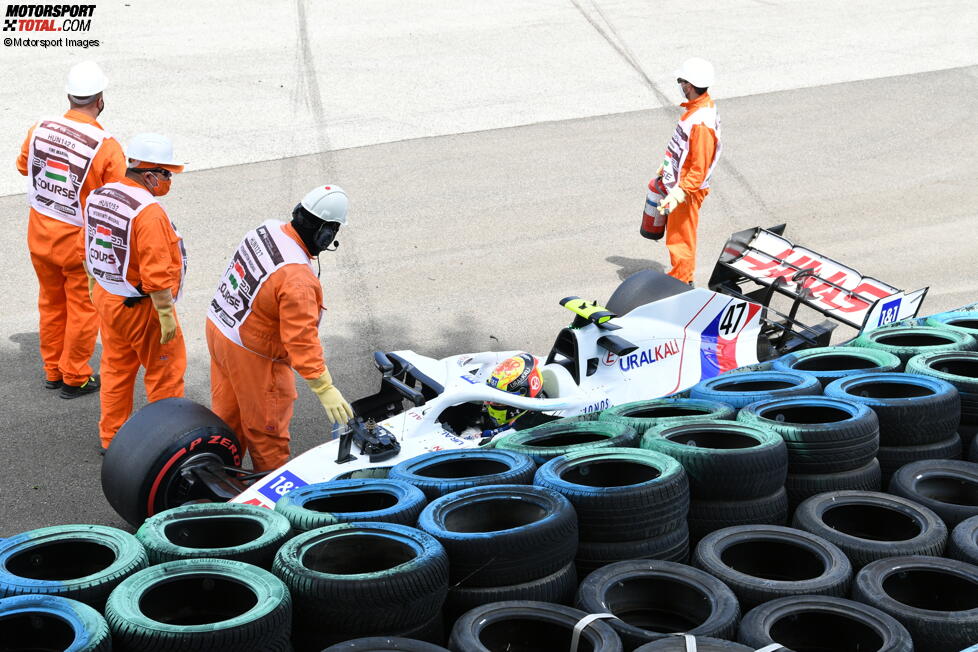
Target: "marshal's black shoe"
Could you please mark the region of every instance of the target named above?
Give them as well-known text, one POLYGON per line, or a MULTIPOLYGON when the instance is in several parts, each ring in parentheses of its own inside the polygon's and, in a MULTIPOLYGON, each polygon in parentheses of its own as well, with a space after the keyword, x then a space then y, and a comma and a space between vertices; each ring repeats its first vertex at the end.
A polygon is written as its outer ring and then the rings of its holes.
POLYGON ((96 375, 89 378, 85 383, 80 386, 73 386, 65 383, 62 387, 59 396, 63 399, 73 399, 85 395, 98 392, 100 388, 99 376, 96 375))
POLYGON ((54 390, 62 388, 63 384, 62 379, 54 380, 49 380, 45 378, 44 383, 44 387, 50 390, 54 390))

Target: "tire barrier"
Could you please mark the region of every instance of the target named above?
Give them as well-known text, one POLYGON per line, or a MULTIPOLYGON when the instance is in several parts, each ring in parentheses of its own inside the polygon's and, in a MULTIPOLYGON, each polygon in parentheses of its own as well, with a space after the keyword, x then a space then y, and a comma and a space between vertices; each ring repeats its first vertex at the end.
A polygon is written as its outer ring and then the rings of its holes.
POLYGON ((193 504, 166 510, 147 519, 135 534, 145 549, 151 565, 179 559, 204 558, 231 559, 270 569, 276 551, 291 534, 291 525, 285 516, 262 507, 233 503, 215 503, 211 504, 193 504))
POLYGON ((574 563, 570 563, 553 574, 518 584, 484 587, 470 587, 463 584, 450 585, 443 609, 446 622, 452 623, 469 610, 490 603, 506 601, 534 601, 568 605, 572 604, 578 584, 579 575, 574 563))
POLYGON ((772 494, 755 499, 726 501, 722 500, 704 500, 691 498, 688 521, 690 542, 695 543, 711 532, 736 525, 786 525, 789 513, 787 493, 783 487, 772 494))
POLYGON ((865 405, 875 412, 879 422, 880 446, 915 446, 942 441, 956 433, 960 418, 960 399, 956 389, 949 383, 934 377, 904 373, 886 373, 882 374, 864 374, 835 381, 826 387, 824 395, 865 405))
POLYGON ((449 652, 446 648, 422 641, 397 637, 365 637, 339 643, 326 648, 321 652, 343 652, 347 651, 370 652, 399 651, 404 652, 449 652))
POLYGON ((793 396, 821 394, 821 387, 817 379, 813 376, 797 372, 771 370, 719 375, 701 382, 690 389, 690 397, 696 399, 723 402, 731 405, 737 409, 760 400, 793 396))
POLYGON ((789 650, 872 650, 876 652, 914 652, 909 633, 896 619, 876 608, 851 600, 829 596, 792 596, 771 601, 750 610, 741 621, 737 639, 746 645, 760 648, 777 642, 789 650))
POLYGON ((25 532, 6 539, 0 545, 0 598, 28 594, 51 595, 78 600, 101 612, 109 595, 117 585, 134 573, 148 566, 147 555, 139 541, 132 535, 112 527, 93 525, 67 525, 42 528, 25 532))
POLYGON ((206 651, 228 649, 237 652, 286 652, 291 649, 289 638, 291 627, 292 603, 288 589, 279 579, 267 571, 239 561, 210 559, 189 559, 169 562, 146 568, 132 575, 116 587, 107 601, 105 615, 113 636, 113 651, 118 652, 145 652, 157 650, 206 651))
POLYGON ((965 311, 952 311, 933 315, 924 319, 924 325, 933 327, 949 329, 965 333, 974 337, 978 338, 978 313, 965 311))
POLYGON ((475 486, 498 484, 531 484, 537 466, 529 456, 511 451, 480 448, 474 449, 435 451, 416 456, 392 467, 388 475, 390 479, 405 482, 421 489, 428 502, 448 493, 475 486))
MULTIPOLYGON (((700 652, 756 652, 753 648, 734 642, 708 637, 695 637, 695 651, 700 652)), ((636 648, 633 652, 690 652, 685 637, 672 637, 651 642, 636 648)))
POLYGON ((689 559, 690 529, 684 524, 671 531, 657 537, 619 542, 593 542, 583 541, 579 543, 577 555, 575 559, 578 577, 583 578, 598 569, 616 562, 639 559, 656 560, 684 563, 689 559))
POLYGON ((947 557, 978 565, 978 516, 965 519, 955 527, 948 541, 947 550, 947 557))
POLYGON ((973 438, 968 450, 967 456, 967 460, 973 463, 978 463, 978 438, 973 438))
POLYGON ((896 447, 880 446, 877 456, 881 469, 883 487, 888 487, 894 474, 902 467, 913 462, 929 460, 935 461, 942 460, 960 460, 962 452, 962 444, 960 436, 956 433, 952 433, 947 439, 934 443, 915 446, 902 446, 896 447))
POLYGON ((492 443, 493 448, 514 451, 531 457, 538 465, 561 455, 582 450, 611 447, 627 447, 637 445, 638 434, 633 428, 611 421, 576 422, 565 424, 558 420, 521 431, 516 431, 497 436, 492 443))
POLYGON ((774 360, 772 368, 779 371, 791 371, 809 374, 816 377, 823 388, 828 384, 840 378, 862 373, 883 372, 890 372, 899 370, 903 364, 899 357, 886 351, 850 346, 836 346, 805 349, 794 352, 774 360))
POLYGON ((865 566, 856 576, 853 586, 853 598, 887 613, 898 621, 910 632, 915 650, 925 650, 929 652, 957 652, 978 641, 978 567, 961 561, 923 556, 903 556, 879 560, 865 566))
POLYGON ((908 464, 902 467, 893 475, 889 487, 889 492, 909 499, 932 510, 951 528, 970 517, 978 515, 978 464, 964 461, 946 460, 925 460, 908 464))
POLYGON ((709 534, 699 542, 693 556, 693 565, 719 579, 732 589, 744 611, 774 599, 791 596, 814 595, 847 596, 853 572, 849 559, 837 546, 813 534, 792 528, 766 525, 732 526, 709 534))
POLYGON ((389 522, 413 526, 426 503, 425 495, 420 489, 403 481, 386 479, 350 479, 311 484, 290 491, 276 503, 275 511, 286 517, 297 532, 304 532, 338 523, 359 522, 389 522))
POLYGON ((978 352, 953 352, 949 353, 934 353, 915 356, 908 361, 906 368, 908 373, 930 376, 949 383, 958 390, 961 405, 960 410, 961 415, 959 431, 966 446, 974 439, 975 431, 978 427, 978 352))
POLYGON ((656 399, 637 401, 610 407, 600 413, 599 420, 617 422, 631 427, 640 434, 654 426, 679 425, 688 420, 716 419, 721 420, 730 420, 735 418, 735 409, 728 404, 715 401, 696 400, 687 398, 660 398, 656 399))
POLYGON ((883 487, 880 462, 874 458, 866 465, 856 469, 834 473, 812 474, 796 474, 790 473, 790 467, 785 483, 785 488, 788 495, 789 511, 793 513, 800 503, 812 496, 829 491, 853 490, 864 491, 880 491, 883 487))
POLYGON ((769 429, 734 422, 692 421, 681 425, 650 428, 640 441, 642 448, 658 452, 678 460, 688 476, 691 497, 698 499, 746 500, 769 495, 783 488, 788 467, 788 457, 785 443, 777 433, 769 429))
POLYGON ((328 645, 359 637, 385 635, 418 638, 417 631, 440 627, 440 613, 448 588, 448 559, 443 548, 434 538, 419 530, 399 524, 381 522, 339 523, 306 532, 286 542, 276 554, 273 571, 290 590, 294 600, 294 641, 297 649, 320 650, 328 645))
POLYGON ((48 595, 24 595, 0 599, 0 648, 7 650, 56 650, 60 652, 110 652, 112 648, 109 628, 104 618, 92 607, 74 600, 48 595))
POLYGON ((580 584, 575 605, 586 613, 610 613, 617 617, 606 621, 619 635, 626 649, 631 649, 648 642, 668 637, 678 632, 698 636, 729 638, 734 634, 741 613, 734 593, 718 579, 701 570, 681 564, 666 561, 634 560, 614 563, 593 572, 580 584))
POLYGON ((795 512, 792 526, 816 535, 836 545, 845 553, 856 570, 876 560, 897 555, 943 555, 949 530, 938 515, 931 510, 908 499, 883 493, 859 491, 835 491, 817 495, 802 502, 795 512))
POLYGON ((928 326, 910 326, 908 327, 882 328, 861 334, 850 343, 854 346, 865 347, 889 352, 900 358, 904 365, 913 357, 918 354, 957 351, 973 351, 978 349, 978 341, 969 334, 945 328, 939 328, 928 326))
POLYGON ((351 480, 378 479, 386 479, 391 468, 390 466, 375 466, 371 467, 356 469, 338 474, 330 479, 330 481, 351 480))
POLYGON ((471 610, 457 620, 452 629, 448 646, 453 652, 505 652, 511 650, 570 650, 576 627, 579 632, 580 651, 587 650, 595 652, 623 652, 622 643, 613 629, 603 620, 592 620, 582 628, 577 626, 587 617, 589 613, 566 606, 534 601, 508 601, 482 605, 471 610))

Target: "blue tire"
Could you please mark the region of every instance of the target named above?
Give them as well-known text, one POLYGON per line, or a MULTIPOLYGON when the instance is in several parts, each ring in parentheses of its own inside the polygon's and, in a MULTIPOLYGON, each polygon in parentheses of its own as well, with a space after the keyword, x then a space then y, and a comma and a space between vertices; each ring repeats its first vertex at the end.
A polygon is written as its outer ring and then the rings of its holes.
POLYGON ((475 486, 498 484, 531 484, 537 466, 530 457, 517 452, 500 449, 462 449, 431 452, 419 455, 398 464, 391 469, 388 478, 405 482, 419 488, 430 501, 448 493, 475 486))
POLYGON ((107 652, 111 650, 111 641, 109 628, 105 620, 97 611, 85 604, 74 600, 48 595, 21 595, 0 600, 0 645, 4 650, 58 650, 64 652, 107 652))
POLYGON ((966 333, 978 339, 978 312, 958 311, 951 311, 932 315, 924 320, 924 325, 939 328, 945 328, 966 333))
POLYGON ((774 370, 720 375, 703 381, 691 388, 690 398, 722 402, 740 408, 760 400, 793 396, 821 394, 821 387, 818 380, 813 376, 797 372, 774 370))
POLYGON ((386 479, 360 479, 356 480, 337 480, 303 486, 288 493, 276 503, 275 511, 288 518, 295 530, 302 532, 339 523, 356 522, 387 522, 413 526, 427 501, 421 490, 403 481, 386 479))

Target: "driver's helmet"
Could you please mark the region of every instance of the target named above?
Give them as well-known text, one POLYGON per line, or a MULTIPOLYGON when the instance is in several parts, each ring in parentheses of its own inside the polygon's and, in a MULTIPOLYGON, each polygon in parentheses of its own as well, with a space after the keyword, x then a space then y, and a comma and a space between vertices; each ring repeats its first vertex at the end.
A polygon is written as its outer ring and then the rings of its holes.
MULTIPOLYGON (((543 383, 538 360, 529 353, 522 353, 503 360, 494 369, 486 382, 490 386, 515 395, 533 398, 541 394, 543 383)), ((523 409, 486 401, 485 406, 488 417, 494 422, 496 427, 509 424, 527 411, 523 409)))

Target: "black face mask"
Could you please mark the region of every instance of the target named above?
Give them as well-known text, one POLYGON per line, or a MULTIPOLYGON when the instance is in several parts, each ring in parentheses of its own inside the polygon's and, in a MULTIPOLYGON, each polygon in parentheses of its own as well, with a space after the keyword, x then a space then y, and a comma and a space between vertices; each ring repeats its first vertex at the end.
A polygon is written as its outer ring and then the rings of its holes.
POLYGON ((340 223, 332 222, 325 222, 315 217, 298 203, 292 214, 292 225, 296 230, 311 255, 316 256, 323 251, 333 251, 339 246, 339 242, 335 239, 340 227, 340 223), (335 245, 331 249, 329 245, 335 245))

